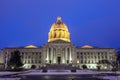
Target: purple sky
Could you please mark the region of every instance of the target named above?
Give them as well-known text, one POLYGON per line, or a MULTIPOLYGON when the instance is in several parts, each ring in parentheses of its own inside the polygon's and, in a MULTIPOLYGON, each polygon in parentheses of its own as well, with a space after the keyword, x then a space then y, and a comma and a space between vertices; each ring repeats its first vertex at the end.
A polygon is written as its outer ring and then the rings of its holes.
POLYGON ((88 45, 100 47, 107 47, 120 48, 120 0, 0 0, 0 49, 1 49, 5 47, 9 47, 24 46, 31 44, 38 46, 41 46, 47 42, 48 37, 48 33, 52 24, 56 21, 57 16, 61 16, 62 17, 62 21, 67 25, 71 34, 71 39, 72 43, 78 46, 88 45))

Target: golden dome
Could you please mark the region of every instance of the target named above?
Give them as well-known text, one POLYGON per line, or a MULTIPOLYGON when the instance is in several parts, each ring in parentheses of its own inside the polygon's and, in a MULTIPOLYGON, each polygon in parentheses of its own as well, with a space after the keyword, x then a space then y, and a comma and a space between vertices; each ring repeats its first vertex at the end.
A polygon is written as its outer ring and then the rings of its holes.
POLYGON ((32 45, 27 45, 29 46, 25 46, 25 48, 38 48, 36 46, 32 45))
POLYGON ((62 22, 61 17, 58 17, 56 22, 53 24, 52 25, 50 31, 48 35, 48 42, 51 42, 57 40, 61 40, 65 41, 70 42, 70 34, 66 25, 62 22))
POLYGON ((80 47, 82 48, 94 48, 92 46, 86 45, 84 46, 80 47))

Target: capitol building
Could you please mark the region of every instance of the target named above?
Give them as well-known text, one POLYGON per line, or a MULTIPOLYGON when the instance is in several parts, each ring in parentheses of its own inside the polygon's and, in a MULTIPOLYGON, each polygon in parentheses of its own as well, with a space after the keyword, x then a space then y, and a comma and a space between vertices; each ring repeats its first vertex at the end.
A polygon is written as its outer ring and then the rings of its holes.
MULTIPOLYGON (((7 48, 3 48, 0 53, 0 63, 5 65, 3 66, 6 67, 7 67, 7 63, 11 56, 11 53, 15 51, 16 50, 20 51, 21 59, 24 65, 23 64, 23 68, 30 69, 32 65, 34 65, 39 69, 41 67, 49 65, 71 65, 77 67, 79 67, 81 70, 83 65, 86 65, 88 69, 97 69, 97 68, 99 61, 104 60, 108 60, 109 62, 116 61, 116 49, 112 48, 100 48, 87 45, 79 47, 78 47, 74 45, 73 44, 70 39, 70 33, 67 26, 63 21, 62 23, 61 17, 58 17, 56 22, 52 24, 52 25, 48 34, 48 40, 46 44, 41 47, 33 46, 35 45, 30 45, 23 47, 7 48)), ((101 64, 101 68, 103 69, 107 69, 112 67, 110 66, 102 66, 101 64)))

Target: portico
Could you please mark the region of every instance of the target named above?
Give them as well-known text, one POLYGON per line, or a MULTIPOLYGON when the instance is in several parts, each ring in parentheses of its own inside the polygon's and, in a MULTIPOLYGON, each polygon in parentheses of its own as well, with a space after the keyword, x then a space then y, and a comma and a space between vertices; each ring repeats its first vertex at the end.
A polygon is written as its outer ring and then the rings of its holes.
MULTIPOLYGON (((72 55, 71 48, 67 48, 61 47, 56 48, 50 47, 52 48, 47 48, 46 51, 47 49, 46 54, 47 52, 46 57, 46 63, 49 64, 71 64, 72 62, 72 55)), ((49 43, 48 42, 48 44, 49 44, 49 43)), ((51 46, 52 46, 52 45, 51 44, 51 46)), ((47 47, 47 46, 46 45, 46 47, 47 47)))

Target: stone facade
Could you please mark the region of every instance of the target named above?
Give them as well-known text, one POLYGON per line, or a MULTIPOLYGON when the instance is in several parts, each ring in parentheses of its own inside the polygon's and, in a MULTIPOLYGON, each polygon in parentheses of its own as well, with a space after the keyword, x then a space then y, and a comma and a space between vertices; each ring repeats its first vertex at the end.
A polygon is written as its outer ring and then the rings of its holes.
MULTIPOLYGON (((83 48, 77 48, 76 52, 77 50, 76 56, 77 54, 77 62, 81 69, 82 67, 82 65, 88 65, 86 66, 90 69, 97 69, 97 68, 99 61, 104 60, 106 60, 110 62, 116 62, 116 50, 112 48, 87 48, 89 49, 83 48)), ((102 69, 107 69, 107 68, 111 69, 113 67, 109 65, 109 67, 107 66, 101 66, 102 69)))
MULTIPOLYGON (((2 54, 2 58, 1 58, 3 62, 1 62, 7 64, 6 58, 6 56, 8 61, 10 57, 10 55, 11 53, 16 50, 19 50, 21 54, 21 59, 24 65, 23 67, 28 69, 31 68, 32 65, 36 65, 37 68, 39 68, 46 65, 47 64, 63 64, 68 65, 72 64, 74 66, 80 66, 78 67, 82 68, 82 65, 86 65, 89 69, 97 69, 98 64, 97 63, 101 60, 108 60, 109 62, 116 61, 116 50, 112 48, 81 48, 75 47, 72 43, 61 41, 56 41, 52 42, 49 42, 46 44, 41 48, 7 48, 3 49, 2 54)), ((109 65, 109 67, 103 66, 101 67, 104 69, 111 68, 109 65)))
MULTIPOLYGON (((12 48, 6 48, 2 49, 0 56, 0 63, 4 64, 4 68, 7 68, 7 63, 11 56, 11 53, 15 51, 15 50, 19 50, 20 51, 21 59, 24 65, 22 66, 27 69, 31 68, 32 65, 36 65, 37 68, 41 68, 42 66, 46 66, 47 64, 52 65, 56 64, 55 65, 59 64, 76 66, 77 67, 82 68, 83 65, 85 65, 90 69, 97 69, 97 68, 99 61, 104 60, 106 60, 112 63, 112 62, 116 62, 116 49, 110 48, 97 48, 90 46, 87 45, 82 47, 77 47, 70 42, 70 34, 66 25, 62 22, 60 17, 58 17, 57 21, 52 26, 49 33, 48 34, 48 42, 44 45, 41 47, 37 47, 32 45, 24 47, 12 48)), ((101 65, 101 68, 104 69, 110 69, 113 67, 111 66, 106 66, 101 65)))

